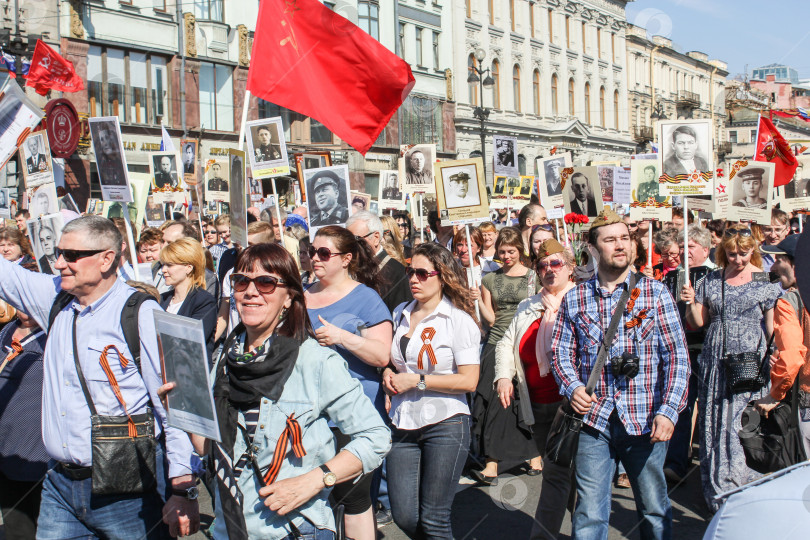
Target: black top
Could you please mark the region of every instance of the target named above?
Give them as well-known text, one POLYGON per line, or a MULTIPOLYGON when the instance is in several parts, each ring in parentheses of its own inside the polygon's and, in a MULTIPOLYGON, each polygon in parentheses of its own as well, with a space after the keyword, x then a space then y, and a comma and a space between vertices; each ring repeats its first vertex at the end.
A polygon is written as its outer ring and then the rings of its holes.
POLYGON ((404 359, 406 356, 406 350, 411 338, 404 334, 401 338, 400 343, 400 348, 404 359))
MULTIPOLYGON (((396 307, 404 302, 409 302, 413 299, 408 278, 405 272, 405 266, 396 259, 390 258, 380 270, 381 276, 385 282, 385 292, 382 299, 391 314, 396 307)), ((388 254, 383 250, 376 256, 381 263, 388 254)))
MULTIPOLYGON (((218 310, 215 298, 205 290, 195 287, 189 291, 177 314, 199 320, 202 320, 206 342, 209 366, 211 365, 214 346, 214 340, 218 310)), ((169 291, 162 294, 160 304, 162 308, 166 309, 169 305, 174 291, 169 291)))

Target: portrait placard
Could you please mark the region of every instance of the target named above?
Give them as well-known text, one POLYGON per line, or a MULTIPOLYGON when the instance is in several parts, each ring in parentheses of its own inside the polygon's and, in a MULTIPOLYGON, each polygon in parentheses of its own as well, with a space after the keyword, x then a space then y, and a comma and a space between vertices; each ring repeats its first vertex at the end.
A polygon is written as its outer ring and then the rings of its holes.
POLYGON ((780 206, 782 210, 790 212, 810 209, 810 156, 804 155, 797 157, 798 163, 798 167, 793 177, 789 183, 779 188, 780 192, 780 206))
POLYGON ((283 125, 281 117, 273 117, 246 122, 248 153, 253 177, 258 179, 284 175, 288 175, 290 171, 283 125))
POLYGON ((128 208, 131 223, 135 226, 136 239, 140 234, 144 217, 147 200, 149 196, 149 188, 151 181, 151 176, 146 173, 139 173, 129 172, 130 185, 133 192, 133 201, 128 203, 113 202, 107 201, 104 204, 103 215, 108 218, 123 217, 123 206, 125 203, 128 208))
POLYGON ((151 227, 158 227, 166 220, 164 204, 157 201, 153 196, 148 196, 145 211, 147 225, 151 227))
POLYGON ((525 202, 530 200, 535 178, 534 176, 519 176, 519 185, 513 190, 512 198, 518 205, 522 202, 525 202))
POLYGON ((391 208, 401 210, 405 210, 405 194, 400 185, 400 178, 398 170, 380 170, 379 193, 378 197, 380 206, 386 209, 391 208))
POLYGON ((40 186, 27 189, 26 192, 28 203, 28 207, 31 217, 37 217, 49 214, 57 213, 59 210, 58 199, 55 184, 51 182, 40 186))
POLYGON ((660 181, 661 185, 661 196, 684 196, 711 195, 713 187, 712 178, 714 173, 712 163, 712 127, 710 119, 665 121, 659 122, 659 136, 662 164, 660 181))
POLYGON ((298 186, 299 194, 304 196, 297 199, 296 206, 302 202, 306 202, 306 191, 303 185, 304 171, 310 169, 327 167, 332 165, 331 152, 309 152, 307 153, 298 153, 294 154, 295 163, 298 180, 298 186))
POLYGON ((229 174, 230 170, 227 161, 223 160, 216 160, 209 164, 206 174, 205 189, 205 201, 225 201, 229 200, 229 174))
POLYGON ((65 194, 67 195, 58 198, 58 205, 60 210, 64 209, 73 212, 77 214, 81 214, 81 212, 74 200, 70 194, 65 194))
POLYGON ((119 117, 115 116, 92 118, 88 119, 92 142, 103 200, 107 201, 130 202, 132 194, 129 185, 127 166, 120 129, 119 117))
POLYGON ((728 210, 728 219, 732 221, 751 221, 763 225, 770 225, 772 203, 770 195, 773 188, 775 164, 770 162, 748 161, 746 165, 739 167, 735 165, 729 173, 730 203, 728 210))
POLYGON ((561 173, 564 168, 572 166, 571 155, 570 151, 564 153, 559 153, 549 157, 536 159, 536 164, 537 174, 541 181, 538 183, 539 191, 538 193, 541 204, 547 209, 565 206, 562 191, 561 173))
POLYGON ((22 171, 26 188, 35 187, 50 182, 54 182, 54 172, 47 134, 45 131, 39 131, 28 136, 21 146, 22 158, 22 171))
POLYGON ((5 218, 10 219, 12 214, 11 213, 11 193, 9 188, 0 188, 0 218, 5 218))
POLYGON ((517 138, 513 137, 494 135, 492 139, 493 141, 493 170, 495 175, 515 176, 519 176, 517 148, 517 138))
POLYGON ((603 210, 602 196, 597 167, 574 167, 563 170, 563 186, 564 206, 566 214, 572 212, 583 215, 593 219, 603 210))
POLYGON ((476 223, 489 220, 489 205, 487 201, 482 158, 437 162, 434 167, 436 182, 437 208, 443 225, 476 223))
POLYGON ((631 194, 630 209, 630 217, 634 220, 649 220, 670 221, 672 217, 672 201, 670 197, 661 195, 658 180, 661 174, 661 164, 660 160, 638 159, 632 159, 630 170, 630 190, 631 194))
POLYGON ((363 193, 355 191, 351 191, 351 198, 350 213, 353 214, 359 211, 368 211, 370 206, 371 198, 371 194, 363 193))
POLYGON ((61 237, 61 233, 63 228, 63 218, 61 214, 57 212, 52 214, 30 219, 26 222, 28 233, 35 259, 36 259, 40 272, 48 274, 57 274, 60 272, 54 268, 58 258, 56 251, 57 246, 61 237))
POLYGON ((44 116, 42 109, 31 101, 13 78, 7 78, 0 92, 0 168, 2 168, 18 149, 19 141, 27 135, 41 121, 44 116))
POLYGON ((613 192, 613 202, 619 204, 626 204, 632 202, 631 189, 631 167, 615 167, 614 175, 613 192))
POLYGON ((319 228, 329 225, 344 225, 350 216, 349 209, 349 171, 347 165, 340 165, 304 170, 304 179, 306 186, 306 196, 310 228, 310 239, 314 239, 315 234, 319 228))
POLYGON ((425 193, 434 193, 434 164, 436 160, 436 146, 427 144, 413 145, 403 145, 400 149, 399 170, 400 182, 403 190, 408 193, 420 192, 425 193))
POLYGON ((196 185, 198 180, 197 172, 198 140, 181 140, 181 153, 183 173, 183 177, 187 185, 192 186, 196 185))
POLYGON ((246 157, 245 152, 234 149, 229 149, 229 176, 230 180, 229 193, 229 212, 231 220, 231 241, 238 244, 245 249, 248 245, 247 231, 246 180, 246 157))
POLYGON ((603 202, 613 202, 613 193, 614 181, 615 165, 599 165, 597 168, 603 200, 603 202))
POLYGON ((184 187, 183 176, 179 171, 178 166, 180 162, 179 154, 175 152, 153 152, 149 154, 149 161, 150 173, 152 181, 152 194, 158 201, 165 202, 178 202, 178 195, 180 200, 184 200, 183 191, 184 187))
POLYGON ((494 181, 494 185, 492 193, 492 199, 507 199, 507 193, 506 189, 507 183, 507 177, 503 176, 495 176, 494 181))
POLYGON ((177 386, 166 395, 168 422, 170 426, 217 441, 221 441, 212 391, 208 376, 207 353, 202 321, 165 312, 161 310, 154 310, 153 314, 158 343, 164 383, 175 382, 177 386))

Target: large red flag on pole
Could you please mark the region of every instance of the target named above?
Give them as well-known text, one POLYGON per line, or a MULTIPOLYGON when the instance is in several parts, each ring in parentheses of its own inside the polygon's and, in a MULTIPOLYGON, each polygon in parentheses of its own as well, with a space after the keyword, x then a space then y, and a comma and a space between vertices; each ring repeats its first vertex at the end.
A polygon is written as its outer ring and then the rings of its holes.
POLYGON ((775 164, 774 181, 774 187, 786 185, 792 180, 799 163, 787 142, 768 118, 760 116, 758 125, 756 147, 754 161, 770 162, 775 164))
POLYGON ((415 82, 408 64, 358 27, 316 0, 261 0, 252 51, 247 87, 249 91, 265 100, 318 120, 343 140, 360 152, 365 154, 411 90, 415 82))
POLYGON ((27 77, 27 86, 34 87, 36 92, 44 96, 49 89, 67 92, 76 92, 84 89, 84 82, 76 73, 72 62, 64 58, 49 46, 40 40, 37 41, 27 77))

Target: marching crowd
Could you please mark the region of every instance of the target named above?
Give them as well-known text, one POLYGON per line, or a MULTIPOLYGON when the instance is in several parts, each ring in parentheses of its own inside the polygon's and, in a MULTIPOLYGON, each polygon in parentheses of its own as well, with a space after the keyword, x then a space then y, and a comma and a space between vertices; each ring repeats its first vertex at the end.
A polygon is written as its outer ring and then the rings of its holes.
POLYGON ((668 489, 687 475, 696 442, 704 502, 715 513, 725 492, 762 476, 749 467, 737 431, 750 400, 764 416, 798 390, 800 428, 806 452, 810 453, 810 322, 796 287, 797 217, 774 208, 770 225, 701 220, 675 209, 671 222, 634 221, 607 208, 589 225, 585 261, 576 262, 569 230, 534 201, 520 208, 515 219, 505 213, 470 229, 443 226, 436 212, 428 213, 426 231, 405 211, 387 217, 357 210, 343 226, 321 226, 310 240, 306 208, 276 212, 248 210, 247 247, 232 243, 229 216, 212 219, 176 214, 158 228, 143 227, 131 251, 124 219, 68 214, 53 259, 37 265, 25 229, 26 211, 0 233, 0 501, 6 538, 163 538, 193 534, 200 528, 198 492, 210 491, 216 517, 207 532, 212 538, 334 539, 374 540, 378 525, 392 520, 411 538, 452 538, 451 507, 462 475, 482 485, 496 485, 503 466, 525 461, 524 474, 543 477, 531 538, 556 538, 569 512, 574 539, 607 539, 612 487, 632 488, 642 538, 674 538, 668 489), (165 381, 153 315, 157 309, 202 321, 220 440, 215 441, 168 426, 165 400, 183 381, 165 381), (550 435, 563 412, 583 417, 572 464, 554 458, 550 435), (134 281, 134 265, 150 263, 152 273, 134 281))

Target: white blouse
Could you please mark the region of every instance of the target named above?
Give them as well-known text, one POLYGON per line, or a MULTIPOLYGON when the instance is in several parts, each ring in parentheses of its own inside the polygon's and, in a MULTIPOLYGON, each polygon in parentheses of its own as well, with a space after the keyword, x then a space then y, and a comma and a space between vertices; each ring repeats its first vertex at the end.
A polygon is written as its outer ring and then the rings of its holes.
MULTIPOLYGON (((409 333, 411 312, 416 305, 416 300, 402 304, 395 309, 393 319, 396 324, 391 350, 392 361, 399 373, 417 373, 429 375, 444 375, 457 374, 459 365, 476 365, 480 364, 479 347, 481 334, 473 318, 444 297, 433 312, 422 320, 413 331, 404 358, 400 346, 401 338, 409 333), (427 350, 428 344, 434 353, 436 364, 431 363, 427 350), (421 350, 422 369, 417 368, 421 350)), ((406 392, 392 396, 390 415, 393 423, 398 429, 413 430, 432 425, 458 414, 471 414, 464 393, 452 394, 428 390, 423 391, 415 388, 406 392)))

